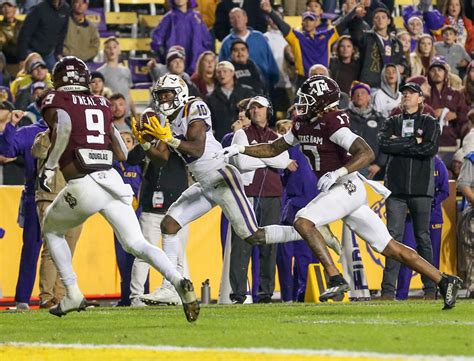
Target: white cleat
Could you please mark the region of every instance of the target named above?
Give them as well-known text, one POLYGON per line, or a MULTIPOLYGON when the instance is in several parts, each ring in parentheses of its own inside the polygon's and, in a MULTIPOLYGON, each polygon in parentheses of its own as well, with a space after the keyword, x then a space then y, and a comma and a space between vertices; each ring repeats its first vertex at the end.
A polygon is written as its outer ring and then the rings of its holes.
POLYGON ((188 322, 195 322, 199 315, 200 310, 200 306, 195 293, 193 285, 191 281, 185 278, 183 278, 176 289, 182 301, 183 307, 184 312, 188 322))
POLYGON ((49 309, 49 313, 56 316, 61 317, 69 313, 75 311, 80 312, 86 310, 86 300, 82 294, 78 297, 74 297, 65 296, 61 302, 54 306, 49 309))
POLYGON ((169 284, 164 285, 156 290, 152 293, 140 296, 140 301, 147 305, 181 305, 182 303, 181 298, 176 290, 173 285, 169 284))
POLYGON ((135 298, 131 298, 130 307, 134 308, 138 308, 147 307, 147 305, 143 302, 141 301, 139 297, 133 297, 135 298))

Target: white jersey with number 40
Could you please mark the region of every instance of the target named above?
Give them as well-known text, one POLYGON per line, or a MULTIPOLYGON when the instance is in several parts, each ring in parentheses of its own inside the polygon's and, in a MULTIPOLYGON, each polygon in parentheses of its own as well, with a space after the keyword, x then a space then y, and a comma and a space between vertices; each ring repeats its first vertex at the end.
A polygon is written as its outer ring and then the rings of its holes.
POLYGON ((206 175, 210 171, 222 168, 225 164, 225 158, 217 159, 211 157, 214 153, 221 150, 222 146, 215 138, 212 131, 211 114, 207 105, 199 98, 191 98, 181 110, 178 115, 170 124, 172 132, 175 138, 187 140, 186 135, 188 130, 188 126, 194 122, 199 121, 204 121, 206 128, 206 136, 204 153, 200 158, 196 158, 176 150, 181 157, 185 162, 193 175, 198 180, 206 175))

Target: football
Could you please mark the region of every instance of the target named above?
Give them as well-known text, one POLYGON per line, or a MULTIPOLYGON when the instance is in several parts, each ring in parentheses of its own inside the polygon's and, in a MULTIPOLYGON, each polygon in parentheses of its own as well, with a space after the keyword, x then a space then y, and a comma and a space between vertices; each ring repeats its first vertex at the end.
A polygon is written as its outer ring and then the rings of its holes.
MULTIPOLYGON (((154 116, 158 118, 158 117, 155 111, 151 108, 146 108, 141 115, 139 120, 137 123, 137 130, 141 132, 143 132, 146 130, 144 126, 146 124, 150 124, 150 118, 154 116)), ((156 139, 152 136, 144 133, 143 136, 144 139, 149 142, 150 142, 156 139)))

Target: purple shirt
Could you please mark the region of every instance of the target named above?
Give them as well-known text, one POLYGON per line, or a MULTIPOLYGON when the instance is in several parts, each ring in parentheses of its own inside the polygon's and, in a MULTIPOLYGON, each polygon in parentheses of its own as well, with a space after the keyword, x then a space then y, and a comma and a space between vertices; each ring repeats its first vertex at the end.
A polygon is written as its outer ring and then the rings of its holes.
POLYGON ((4 143, 3 149, 0 149, 0 153, 7 157, 12 157, 23 156, 25 163, 25 193, 29 196, 34 196, 35 192, 35 181, 37 177, 37 166, 36 161, 31 152, 32 145, 37 134, 44 131, 49 127, 41 119, 38 123, 31 125, 19 128, 18 129, 9 123, 6 127, 3 135, 0 135, 4 143))
POLYGON ((434 177, 435 181, 435 187, 430 224, 439 224, 443 223, 442 208, 442 203, 449 195, 449 181, 448 172, 446 167, 442 161, 438 157, 434 156, 435 168, 435 172, 434 177))

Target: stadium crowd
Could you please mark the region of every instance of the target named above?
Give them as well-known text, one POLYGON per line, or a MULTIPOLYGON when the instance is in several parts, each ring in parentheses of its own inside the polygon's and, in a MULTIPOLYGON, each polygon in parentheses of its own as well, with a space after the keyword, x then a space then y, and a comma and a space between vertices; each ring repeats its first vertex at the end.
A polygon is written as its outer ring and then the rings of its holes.
MULTIPOLYGON (((121 35, 130 31, 127 26, 107 28, 104 18, 97 25, 87 14, 104 14, 104 4, 97 0, 10 0, 1 2, 0 42, 0 185, 25 185, 18 220, 24 229, 23 242, 15 301, 18 309, 28 309, 35 279, 37 262, 40 258, 40 307, 49 308, 58 304, 65 293, 48 249, 41 241, 41 224, 46 208, 65 184, 61 172, 56 171, 54 192, 48 193, 39 188, 37 179, 44 166, 50 144, 41 106, 45 93, 53 86, 51 75, 55 62, 66 56, 75 56, 87 63, 91 71, 89 92, 109 98, 114 122, 130 152, 127 161, 114 161, 114 167, 134 192, 134 207, 146 240, 153 245, 159 244, 163 230, 162 248, 170 259, 174 258, 180 273, 188 276, 185 252, 188 235, 188 227, 179 229, 179 248, 172 245, 162 221, 170 207, 193 181, 180 158, 174 152, 164 167, 155 163, 137 141, 133 119, 139 119, 154 106, 151 96, 149 105, 134 102, 132 89, 152 89, 154 83, 165 74, 177 75, 186 83, 190 96, 201 98, 209 108, 215 138, 225 146, 272 142, 291 130, 296 114, 293 104, 299 87, 311 75, 324 75, 336 80, 341 92, 338 108, 346 110, 351 130, 366 141, 375 153, 374 162, 359 172, 369 180, 383 180, 393 194, 387 201, 388 228, 392 237, 413 247, 430 263, 439 268, 442 220, 441 203, 449 194, 448 179, 459 180, 457 188, 466 201, 464 214, 468 216, 473 201, 474 123, 474 33, 472 3, 464 0, 422 0, 409 6, 400 6, 392 0, 284 0, 280 1, 256 0, 168 0, 158 25, 143 35, 151 40, 150 49, 138 59, 121 50, 121 35), (395 138, 413 135, 414 116, 433 122, 433 145, 422 153, 413 144, 408 152, 395 138), (403 98, 418 93, 422 104, 414 113, 408 114, 403 98), (405 224, 414 228, 415 239, 408 243, 405 224), (300 15, 297 25, 288 21, 300 15), (24 22, 15 17, 25 13, 24 22), (412 162, 418 162, 412 174, 412 162)), ((248 245, 234 232, 227 238, 229 220, 222 218, 222 247, 230 240, 230 298, 231 303, 271 302, 275 287, 275 273, 278 268, 282 302, 295 302, 304 300, 308 264, 317 261, 306 243, 299 241, 283 244, 248 245), (247 291, 247 272, 250 258, 252 262, 252 288, 247 291)), ((269 161, 247 157, 234 161, 243 174, 246 196, 250 199, 260 226, 293 224, 297 212, 316 196, 318 179, 299 146, 269 161)), ((155 304, 179 304, 182 300, 167 280, 156 290, 147 294, 148 265, 125 251, 116 236, 115 243, 116 255, 121 277, 121 298, 118 305, 139 307, 155 304)), ((410 271, 389 259, 381 286, 383 299, 406 299, 410 271)), ((436 299, 436 288, 432 281, 423 278, 425 299, 436 299)), ((73 253, 81 229, 79 225, 65 236, 73 253)), ((465 286, 474 294, 474 268, 466 266, 465 286)), ((326 228, 328 245, 339 253, 340 242, 326 228)), ((141 6, 137 11, 145 14, 148 8, 141 6)))

